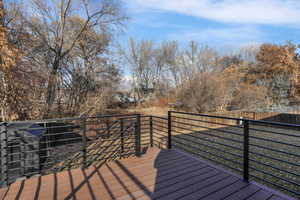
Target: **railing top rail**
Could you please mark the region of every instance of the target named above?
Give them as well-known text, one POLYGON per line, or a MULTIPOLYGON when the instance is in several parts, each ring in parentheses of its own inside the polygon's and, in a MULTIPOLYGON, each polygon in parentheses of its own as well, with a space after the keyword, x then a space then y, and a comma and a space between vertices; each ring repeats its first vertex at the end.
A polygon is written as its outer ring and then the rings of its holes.
POLYGON ((261 120, 257 120, 241 118, 229 117, 221 116, 217 116, 204 114, 194 113, 184 112, 174 111, 170 111, 171 113, 180 114, 188 115, 199 116, 213 118, 223 119, 234 120, 238 120, 247 121, 255 123, 265 124, 274 125, 285 127, 291 127, 300 128, 300 125, 298 124, 292 124, 288 123, 276 122, 261 120))
POLYGON ((39 123, 48 122, 65 121, 79 120, 86 119, 94 119, 105 118, 122 117, 136 117, 134 116, 139 115, 138 113, 134 113, 132 114, 128 114, 110 115, 105 115, 93 116, 77 117, 61 118, 45 119, 35 120, 17 121, 11 121, 1 122, 0 124, 15 123, 39 123))
MULTIPOLYGON (((79 117, 61 118, 46 119, 36 120, 16 121, 12 121, 0 122, 0 126, 1 124, 14 123, 42 123, 47 122, 68 121, 76 120, 89 119, 109 118, 118 117, 134 117, 137 115, 141 115, 138 113, 133 113, 131 114, 108 115, 90 116, 83 117, 79 117)), ((300 124, 293 124, 280 122, 276 122, 261 120, 257 120, 233 117, 219 116, 204 114, 195 113, 187 112, 174 111, 170 111, 171 113, 187 115, 199 116, 211 118, 225 119, 232 120, 236 120, 247 121, 260 124, 264 124, 275 125, 285 127, 291 127, 300 128, 300 124)), ((142 115, 142 117, 148 117, 152 116, 153 117, 162 119, 167 120, 167 118, 153 115, 142 115)))
POLYGON ((168 117, 164 117, 152 115, 150 115, 154 118, 156 118, 164 120, 168 120, 168 117))

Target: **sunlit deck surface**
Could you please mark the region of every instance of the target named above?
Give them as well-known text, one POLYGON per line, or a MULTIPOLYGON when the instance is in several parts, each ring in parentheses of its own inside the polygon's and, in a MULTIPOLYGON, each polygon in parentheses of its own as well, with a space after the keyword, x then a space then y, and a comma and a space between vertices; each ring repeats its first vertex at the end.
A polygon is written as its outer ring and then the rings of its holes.
POLYGON ((244 182, 238 177, 220 168, 215 167, 206 162, 175 149, 171 150, 162 150, 155 148, 150 148, 142 157, 132 157, 125 159, 104 164, 97 167, 91 167, 85 170, 79 169, 43 176, 31 178, 24 181, 19 181, 6 188, 0 190, 0 199, 14 199, 27 200, 37 199, 48 200, 73 199, 77 200, 100 199, 109 199, 128 200, 135 199, 139 200, 154 199, 185 199, 189 200, 198 199, 205 199, 209 200, 220 199, 229 199, 266 200, 293 199, 280 193, 255 183, 248 183, 244 182))

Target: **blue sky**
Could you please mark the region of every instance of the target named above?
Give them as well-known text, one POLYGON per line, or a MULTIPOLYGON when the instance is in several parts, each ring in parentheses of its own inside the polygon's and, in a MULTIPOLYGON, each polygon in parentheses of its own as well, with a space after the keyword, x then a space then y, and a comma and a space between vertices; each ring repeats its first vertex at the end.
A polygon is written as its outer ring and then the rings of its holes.
POLYGON ((176 40, 183 44, 185 44, 191 40, 197 41, 201 44, 206 44, 218 48, 238 48, 245 45, 260 44, 265 42, 276 43, 284 43, 289 40, 296 43, 300 43, 300 0, 123 0, 125 10, 130 19, 127 24, 127 29, 124 36, 121 37, 122 42, 131 37, 137 39, 150 39, 159 42, 166 40, 176 40))
MULTIPOLYGON (((126 24, 126 29, 120 36, 119 40, 122 45, 126 45, 129 38, 132 38, 140 40, 144 39, 153 40, 158 43, 167 40, 177 40, 182 44, 186 44, 192 40, 198 41, 199 43, 218 48, 222 50, 234 49, 251 44, 260 44, 265 42, 281 44, 289 40, 300 45, 300 0, 115 0, 122 2, 126 13, 130 19, 126 24)), ((31 0, 16 0, 25 3, 31 0)), ((101 0, 93 0, 95 3, 101 0)), ((8 3, 13 0, 7 0, 8 3)))

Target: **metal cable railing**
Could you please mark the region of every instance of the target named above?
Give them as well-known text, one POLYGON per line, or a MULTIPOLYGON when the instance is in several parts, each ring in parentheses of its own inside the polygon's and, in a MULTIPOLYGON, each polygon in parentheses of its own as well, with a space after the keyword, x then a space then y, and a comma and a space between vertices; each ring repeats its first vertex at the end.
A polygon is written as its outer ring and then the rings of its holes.
POLYGON ((175 147, 183 150, 222 166, 242 176, 246 182, 254 180, 278 189, 296 197, 300 198, 300 125, 217 116, 170 111, 166 117, 156 116, 141 116, 137 114, 77 118, 70 118, 23 122, 16 122, 12 128, 7 122, 0 125, 1 149, 1 174, 2 182, 10 183, 20 177, 25 176, 29 177, 36 174, 45 174, 78 167, 87 167, 93 164, 140 154, 143 147, 154 146, 167 149, 175 147))
POLYGON ((42 175, 80 167, 87 167, 91 165, 132 155, 139 155, 141 146, 141 131, 140 122, 141 118, 139 114, 129 114, 127 115, 118 115, 91 117, 73 118, 53 119, 36 121, 12 122, 4 123, 0 124, 1 185, 7 185, 22 177, 30 177, 36 175, 42 175))
POLYGON ((168 137, 171 138, 169 146, 174 146, 188 152, 199 156, 214 163, 222 166, 243 176, 245 181, 254 180, 280 190, 292 196, 300 198, 300 125, 266 121, 252 120, 228 117, 220 116, 214 116, 191 113, 177 112, 169 112, 168 121, 166 124, 170 128, 168 137))

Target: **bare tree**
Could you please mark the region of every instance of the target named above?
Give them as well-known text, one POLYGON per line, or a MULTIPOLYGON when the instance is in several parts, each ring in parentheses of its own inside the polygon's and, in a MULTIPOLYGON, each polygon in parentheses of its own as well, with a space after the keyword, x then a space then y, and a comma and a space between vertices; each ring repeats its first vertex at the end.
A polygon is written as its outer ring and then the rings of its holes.
POLYGON ((214 71, 218 60, 218 54, 212 49, 206 46, 204 46, 200 47, 199 44, 194 41, 191 41, 189 48, 181 54, 179 62, 180 67, 182 76, 181 80, 186 81, 191 81, 200 73, 205 72, 214 71))
POLYGON ((178 87, 180 83, 180 67, 178 61, 178 60, 180 56, 180 52, 178 42, 174 41, 169 41, 171 42, 166 42, 162 43, 160 47, 158 47, 156 57, 157 75, 161 80, 162 78, 161 82, 168 83, 169 83, 169 86, 178 87), (167 78, 170 77, 172 78, 167 78))
POLYGON ((137 42, 132 39, 129 42, 129 51, 120 49, 120 54, 124 57, 125 61, 129 66, 131 72, 133 83, 133 88, 137 102, 139 103, 153 90, 155 83, 155 76, 156 70, 154 67, 154 60, 155 50, 154 45, 152 41, 143 41, 137 42))
MULTIPOLYGON (((125 18, 121 13, 119 3, 116 1, 101 0, 96 6, 94 1, 86 0, 54 0, 50 1, 38 0, 32 0, 30 13, 23 14, 23 19, 32 38, 33 42, 32 41, 31 54, 36 53, 39 55, 31 56, 30 62, 32 62, 43 66, 44 70, 47 75, 45 84, 46 90, 44 97, 46 103, 44 117, 47 117, 57 97, 58 86, 60 79, 59 75, 63 68, 67 68, 69 59, 71 54, 75 54, 76 47, 79 47, 84 38, 89 38, 88 30, 93 30, 98 33, 110 30, 110 29, 120 25, 125 18)), ((87 66, 90 60, 84 58, 83 61, 87 66)), ((86 48, 89 45, 85 45, 85 50, 90 51, 86 48)), ((86 52, 81 51, 82 55, 86 52)))

